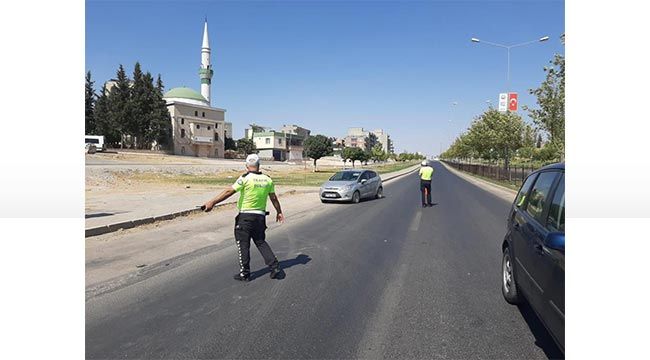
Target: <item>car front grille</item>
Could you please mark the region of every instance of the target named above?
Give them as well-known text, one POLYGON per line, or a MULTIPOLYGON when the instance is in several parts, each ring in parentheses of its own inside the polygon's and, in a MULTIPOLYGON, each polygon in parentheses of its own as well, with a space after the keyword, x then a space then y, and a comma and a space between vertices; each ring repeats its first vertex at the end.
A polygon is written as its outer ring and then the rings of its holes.
POLYGON ((337 192, 330 191, 326 191, 321 194, 321 197, 326 198, 341 198, 341 195, 337 192))

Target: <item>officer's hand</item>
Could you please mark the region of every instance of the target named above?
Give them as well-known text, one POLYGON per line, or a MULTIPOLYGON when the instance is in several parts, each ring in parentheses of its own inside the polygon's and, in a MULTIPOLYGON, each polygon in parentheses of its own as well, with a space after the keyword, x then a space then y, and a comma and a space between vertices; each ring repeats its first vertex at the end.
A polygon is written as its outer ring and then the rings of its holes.
POLYGON ((276 217, 276 222, 284 223, 284 217, 283 213, 278 213, 276 217))
POLYGON ((214 206, 214 205, 211 201, 207 202, 200 208, 206 212, 208 212, 212 210, 214 206))

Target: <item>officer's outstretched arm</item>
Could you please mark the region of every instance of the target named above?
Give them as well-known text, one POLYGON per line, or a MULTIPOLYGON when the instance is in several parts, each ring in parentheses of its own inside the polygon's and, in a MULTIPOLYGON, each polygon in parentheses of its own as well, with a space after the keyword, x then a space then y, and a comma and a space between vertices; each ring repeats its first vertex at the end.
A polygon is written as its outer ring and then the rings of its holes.
POLYGON ((219 203, 225 200, 237 192, 233 189, 231 188, 223 191, 218 195, 204 204, 204 209, 206 212, 211 211, 214 206, 219 203))
POLYGON ((277 213, 276 217, 276 221, 279 222, 284 222, 284 215, 283 215, 280 203, 275 193, 269 193, 269 197, 277 213))

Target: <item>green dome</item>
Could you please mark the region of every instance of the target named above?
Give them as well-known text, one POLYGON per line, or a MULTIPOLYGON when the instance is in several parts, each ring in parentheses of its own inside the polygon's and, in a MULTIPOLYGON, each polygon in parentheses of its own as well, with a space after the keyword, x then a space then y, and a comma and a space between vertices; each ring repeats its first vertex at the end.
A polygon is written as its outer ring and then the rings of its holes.
POLYGON ((170 90, 164 94, 163 98, 177 98, 190 99, 208 103, 206 99, 198 92, 190 88, 184 87, 178 87, 170 90))

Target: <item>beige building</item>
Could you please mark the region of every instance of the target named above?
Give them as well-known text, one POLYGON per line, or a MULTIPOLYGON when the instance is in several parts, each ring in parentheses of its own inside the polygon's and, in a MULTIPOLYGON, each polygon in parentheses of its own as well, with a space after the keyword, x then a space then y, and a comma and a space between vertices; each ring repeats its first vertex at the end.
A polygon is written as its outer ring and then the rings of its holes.
POLYGON ((287 160, 287 134, 275 131, 266 131, 264 132, 256 132, 252 133, 252 138, 258 152, 259 158, 267 160, 283 161, 287 160))
POLYGON ((337 145, 344 147, 357 147, 366 150, 366 140, 371 133, 375 135, 381 144, 384 151, 391 154, 394 150, 392 141, 387 133, 382 129, 377 129, 373 131, 367 131, 360 127, 353 127, 348 129, 347 136, 337 140, 337 145))
POLYGON ((201 95, 190 88, 174 88, 164 95, 172 119, 173 137, 173 154, 202 157, 224 157, 225 110, 208 106, 204 100, 200 100, 201 95))
POLYGON ((172 120, 173 150, 174 154, 201 157, 224 157, 224 139, 227 132, 232 136, 232 123, 225 123, 225 110, 211 106, 211 80, 213 73, 210 61, 210 49, 208 35, 207 20, 204 25, 203 38, 201 50, 201 63, 199 71, 201 93, 187 87, 179 87, 171 89, 163 96, 172 120))

